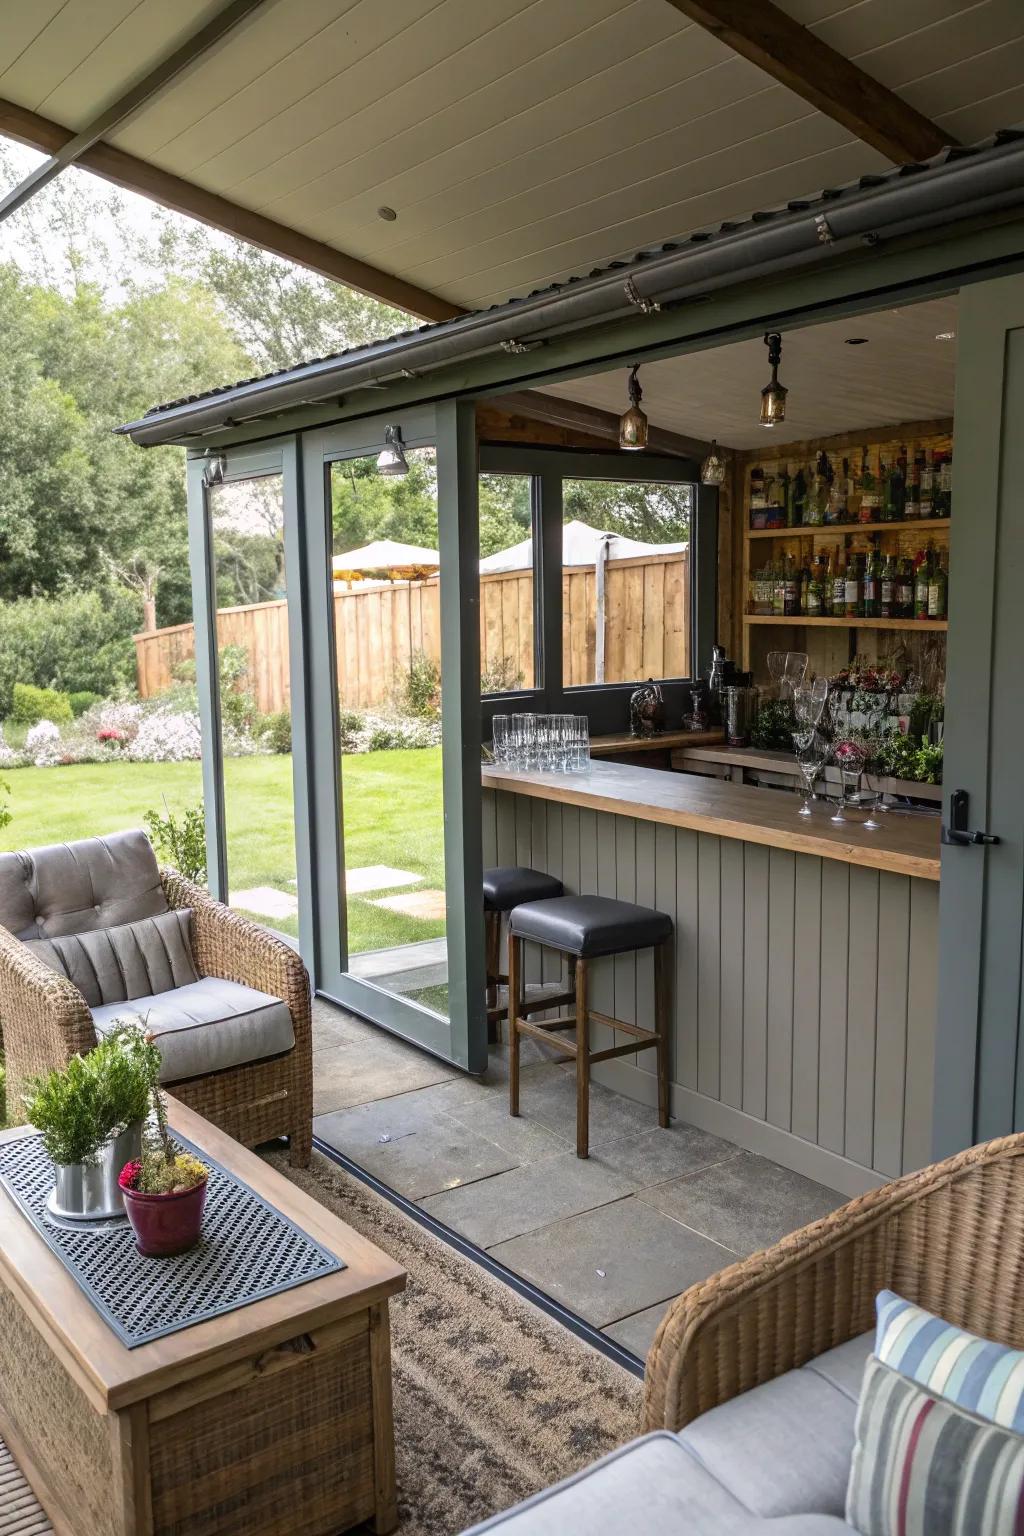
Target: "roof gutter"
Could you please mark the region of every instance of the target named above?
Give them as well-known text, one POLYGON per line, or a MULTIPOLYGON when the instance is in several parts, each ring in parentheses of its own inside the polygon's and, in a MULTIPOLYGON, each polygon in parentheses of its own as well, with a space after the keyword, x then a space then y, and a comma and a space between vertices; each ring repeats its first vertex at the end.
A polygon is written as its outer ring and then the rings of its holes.
POLYGON ((755 215, 738 230, 693 237, 676 247, 613 266, 595 278, 574 280, 537 295, 356 350, 159 411, 117 429, 142 446, 170 442, 327 399, 353 388, 376 386, 485 355, 503 346, 510 351, 573 331, 621 319, 648 304, 666 305, 707 294, 730 285, 876 246, 880 242, 1024 207, 1024 135, 988 150, 952 152, 939 163, 904 168, 872 186, 823 196, 780 212, 755 215))

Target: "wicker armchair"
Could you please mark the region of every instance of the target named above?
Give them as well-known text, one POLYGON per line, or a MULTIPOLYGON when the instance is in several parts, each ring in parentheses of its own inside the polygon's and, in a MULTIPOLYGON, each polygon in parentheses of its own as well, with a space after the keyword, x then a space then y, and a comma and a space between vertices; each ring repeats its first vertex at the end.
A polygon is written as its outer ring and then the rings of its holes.
MULTIPOLYGON (((195 972, 201 977, 217 977, 270 994, 289 1005, 295 1045, 285 1052, 208 1074, 165 1083, 171 1093, 239 1141, 250 1146, 287 1134, 292 1165, 307 1166, 311 1156, 312 1106, 311 1003, 308 977, 300 956, 283 941, 219 903, 171 869, 159 873, 168 908, 192 910, 191 937, 195 972)), ((87 1052, 98 1042, 91 1011, 82 995, 69 979, 50 968, 9 930, 0 925, 0 1036, 6 1060, 8 1115, 15 1120, 25 1079, 61 1066, 75 1054, 87 1052)))
POLYGON ((967 1330, 1018 1348, 1024 1346, 1024 1133, 980 1145, 858 1198, 836 1212, 685 1291, 668 1309, 647 1359, 644 1428, 678 1430, 707 1411, 873 1328, 876 1293, 887 1287, 967 1330))

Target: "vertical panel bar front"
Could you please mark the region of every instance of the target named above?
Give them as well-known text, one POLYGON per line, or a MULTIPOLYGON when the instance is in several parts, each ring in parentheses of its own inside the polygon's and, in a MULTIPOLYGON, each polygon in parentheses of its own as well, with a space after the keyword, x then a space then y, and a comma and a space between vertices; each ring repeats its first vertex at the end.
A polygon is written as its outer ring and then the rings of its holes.
POLYGON ((228 883, 221 719, 219 691, 215 585, 216 575, 209 496, 203 481, 204 461, 197 457, 187 462, 187 508, 195 645, 196 679, 202 743, 202 778, 205 815, 208 884, 211 894, 220 901, 228 901, 228 883))

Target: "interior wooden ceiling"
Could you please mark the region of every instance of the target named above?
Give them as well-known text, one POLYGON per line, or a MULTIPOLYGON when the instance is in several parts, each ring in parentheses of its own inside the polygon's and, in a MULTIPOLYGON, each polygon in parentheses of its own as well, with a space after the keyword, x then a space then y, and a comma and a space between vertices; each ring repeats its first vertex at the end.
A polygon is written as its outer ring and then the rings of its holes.
MULTIPOLYGON (((115 148, 463 307, 481 307, 703 227, 886 167, 883 156, 662 0, 362 0, 267 0, 248 19, 157 94, 110 137, 115 148), (381 205, 396 210, 392 223, 377 216, 381 205)), ((783 10, 963 143, 1024 120, 1024 4, 1019 0, 783 0, 783 10)), ((67 129, 80 130, 216 12, 224 0, 7 0, 0 25, 0 97, 67 129)))
MULTIPOLYGON (((873 427, 948 417, 953 414, 956 355, 957 299, 949 297, 784 332, 780 380, 789 389, 785 426, 769 431, 759 426, 760 391, 771 373, 761 337, 642 366, 643 407, 654 425, 736 449, 753 449, 873 427), (850 337, 867 338, 863 345, 846 345, 850 337)), ((618 413, 627 407, 627 370, 612 371, 547 387, 543 391, 618 413)))

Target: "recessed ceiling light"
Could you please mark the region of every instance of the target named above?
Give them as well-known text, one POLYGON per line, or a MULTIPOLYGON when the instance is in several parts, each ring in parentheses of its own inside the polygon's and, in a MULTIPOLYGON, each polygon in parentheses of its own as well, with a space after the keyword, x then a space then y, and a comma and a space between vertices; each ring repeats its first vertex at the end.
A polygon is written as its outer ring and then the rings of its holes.
POLYGON ((943 331, 945 332, 936 333, 935 338, 938 341, 950 341, 956 338, 957 333, 954 331, 943 331))
POLYGON ((845 338, 845 345, 856 346, 862 345, 868 343, 869 338, 861 336, 857 336, 853 337, 845 338))
POLYGON ((397 218, 397 213, 393 208, 387 205, 382 205, 377 210, 378 217, 387 222, 394 222, 397 218))

